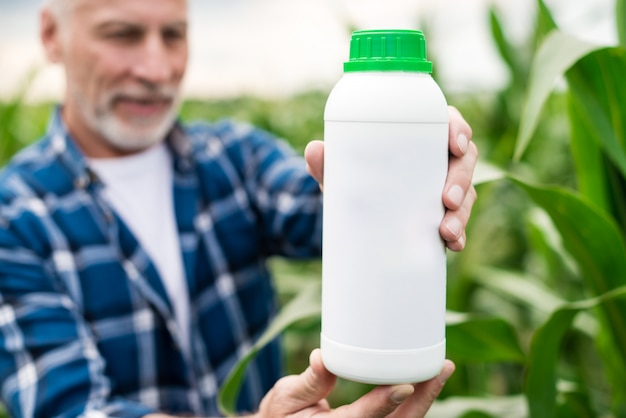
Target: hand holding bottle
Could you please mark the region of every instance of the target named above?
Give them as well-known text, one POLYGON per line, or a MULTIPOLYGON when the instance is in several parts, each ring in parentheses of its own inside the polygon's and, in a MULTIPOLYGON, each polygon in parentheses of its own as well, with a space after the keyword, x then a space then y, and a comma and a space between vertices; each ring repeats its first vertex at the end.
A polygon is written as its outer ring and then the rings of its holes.
POLYGON ((278 381, 272 390, 266 395, 261 404, 259 412, 252 418, 284 418, 291 417, 306 418, 310 417, 321 418, 346 418, 350 417, 369 418, 419 418, 423 417, 439 394, 449 376, 454 372, 454 364, 449 361, 445 362, 440 374, 431 380, 414 385, 379 386, 351 404, 341 406, 332 410, 325 398, 331 391, 337 379, 323 365, 319 350, 314 350, 310 357, 310 365, 302 374, 287 376, 278 381))

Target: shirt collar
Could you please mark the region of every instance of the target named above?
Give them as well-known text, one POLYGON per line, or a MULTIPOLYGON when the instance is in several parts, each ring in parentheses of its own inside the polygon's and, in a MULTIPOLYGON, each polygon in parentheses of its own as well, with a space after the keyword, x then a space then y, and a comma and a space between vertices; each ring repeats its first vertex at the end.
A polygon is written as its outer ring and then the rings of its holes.
MULTIPOLYGON (((98 182, 98 177, 89 167, 87 160, 74 139, 69 132, 62 118, 62 106, 58 105, 55 109, 47 127, 47 136, 50 140, 50 146, 53 152, 58 156, 59 160, 69 172, 74 182, 75 188, 86 188, 93 183, 98 182)), ((172 154, 174 158, 175 168, 181 171, 187 171, 191 166, 192 145, 190 140, 185 133, 181 124, 177 121, 165 140, 168 149, 172 154)))
POLYGON ((61 111, 62 107, 58 105, 55 109, 48 125, 47 136, 49 139, 49 144, 52 150, 64 167, 70 174, 76 188, 85 188, 95 179, 94 175, 89 169, 85 158, 78 146, 72 138, 62 118, 61 111))

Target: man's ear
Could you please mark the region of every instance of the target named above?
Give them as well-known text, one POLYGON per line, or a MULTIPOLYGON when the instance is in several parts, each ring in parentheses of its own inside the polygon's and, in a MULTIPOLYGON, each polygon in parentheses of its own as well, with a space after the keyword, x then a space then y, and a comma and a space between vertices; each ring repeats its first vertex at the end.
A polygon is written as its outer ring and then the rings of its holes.
POLYGON ((61 36, 58 18, 49 8, 45 7, 41 10, 40 17, 40 37, 48 60, 53 63, 60 63, 63 59, 63 44, 61 36))

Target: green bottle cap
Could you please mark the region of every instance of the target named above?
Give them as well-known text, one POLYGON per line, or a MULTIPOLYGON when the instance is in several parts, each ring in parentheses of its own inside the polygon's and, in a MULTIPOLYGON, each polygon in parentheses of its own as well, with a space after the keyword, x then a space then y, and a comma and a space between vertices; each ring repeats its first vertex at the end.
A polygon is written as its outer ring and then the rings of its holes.
POLYGON ((344 63, 344 72, 373 71, 404 71, 432 73, 432 63, 426 60, 426 42, 422 32, 414 30, 365 30, 353 32, 350 44, 350 60, 344 63))

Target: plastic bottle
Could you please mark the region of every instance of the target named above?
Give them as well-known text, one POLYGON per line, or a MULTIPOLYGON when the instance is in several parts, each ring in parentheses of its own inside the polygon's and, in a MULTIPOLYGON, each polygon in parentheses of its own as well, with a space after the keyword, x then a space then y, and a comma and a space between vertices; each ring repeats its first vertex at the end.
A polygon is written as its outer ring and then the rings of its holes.
POLYGON ((443 93, 431 76, 432 64, 426 60, 426 45, 422 32, 405 30, 354 31, 350 46, 350 60, 344 64, 344 74, 330 93, 325 110, 325 132, 322 318, 321 344, 323 361, 330 371, 343 378, 371 384, 395 384, 425 381, 439 374, 445 358, 445 334, 446 250, 438 231, 444 212, 442 197, 448 162, 448 109, 443 93))

